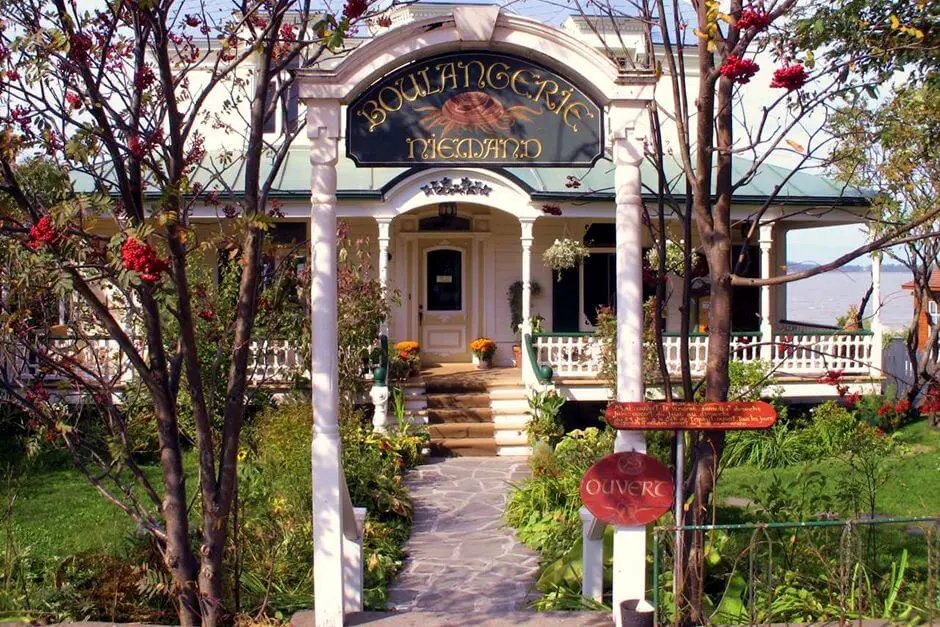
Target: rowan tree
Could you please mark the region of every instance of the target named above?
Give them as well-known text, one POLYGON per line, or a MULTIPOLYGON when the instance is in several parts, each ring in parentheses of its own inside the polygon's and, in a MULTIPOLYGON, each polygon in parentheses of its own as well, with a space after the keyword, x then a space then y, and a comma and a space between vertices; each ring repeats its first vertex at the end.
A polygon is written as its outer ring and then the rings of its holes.
POLYGON ((225 622, 231 612, 224 595, 223 553, 229 533, 241 431, 249 396, 250 346, 257 331, 265 238, 279 211, 269 197, 292 142, 303 129, 303 115, 287 117, 274 133, 265 133, 265 123, 286 105, 295 76, 290 70, 315 64, 323 54, 340 53, 351 32, 382 9, 372 0, 350 0, 338 11, 290 0, 236 1, 224 6, 198 2, 114 0, 89 8, 62 0, 25 0, 0 7, 0 95, 3 113, 0 134, 0 191, 3 197, 0 233, 3 349, 8 359, 0 377, 6 397, 27 412, 32 429, 70 451, 73 461, 98 490, 152 536, 162 550, 183 625, 225 622), (207 298, 203 257, 211 260, 222 247, 239 266, 231 318, 215 322, 227 341, 217 343, 224 360, 206 359, 200 353, 200 332, 215 315, 207 298), (162 481, 152 483, 135 460, 134 419, 126 410, 132 396, 145 399, 156 427, 162 481), (187 490, 180 427, 183 395, 192 418, 199 473, 196 491, 187 490), (90 447, 73 409, 78 402, 95 412, 95 428, 107 433, 107 448, 90 447), (196 230, 196 212, 217 208, 210 236, 196 230), (225 148, 208 150, 208 134, 226 134, 225 148), (189 510, 195 499, 199 518, 191 520, 189 510))
MULTIPOLYGON (((745 269, 759 260, 748 258, 748 244, 756 240, 760 227, 781 219, 774 209, 792 176, 808 170, 820 175, 836 142, 825 126, 839 105, 863 92, 875 90, 881 78, 857 70, 877 62, 873 51, 849 46, 833 50, 817 46, 798 47, 794 38, 797 26, 804 32, 815 32, 826 11, 817 3, 788 0, 761 2, 694 0, 690 5, 662 0, 597 1, 574 4, 597 39, 595 43, 622 67, 650 69, 660 77, 657 92, 666 95, 650 105, 645 154, 658 176, 642 183, 658 200, 647 205, 645 219, 657 253, 658 269, 654 267, 657 309, 665 306, 668 246, 681 245, 684 250, 679 293, 681 318, 681 396, 719 402, 728 400, 733 286, 753 287, 791 282, 830 270, 904 239, 908 227, 887 227, 871 241, 820 267, 767 278, 746 278, 745 269), (702 382, 693 381, 689 365, 690 307, 697 253, 706 260, 710 300, 707 365, 702 382), (731 219, 735 194, 771 165, 780 176, 762 202, 743 221, 731 219), (745 235, 741 252, 733 256, 732 233, 743 228, 745 235), (627 43, 640 26, 643 43, 635 55, 627 43), (668 235, 667 220, 678 221, 680 233, 668 235)), ((724 431, 690 432, 691 458, 684 493, 690 495, 684 523, 698 525, 707 523, 725 436, 724 431)), ((708 620, 703 609, 705 535, 699 531, 681 536, 676 559, 686 565, 677 571, 677 599, 680 607, 694 623, 708 620)), ((940 211, 930 209, 912 227, 928 224, 940 211)), ((655 335, 661 345, 663 317, 657 313, 655 335)), ((662 373, 668 399, 674 396, 667 372, 662 373)))

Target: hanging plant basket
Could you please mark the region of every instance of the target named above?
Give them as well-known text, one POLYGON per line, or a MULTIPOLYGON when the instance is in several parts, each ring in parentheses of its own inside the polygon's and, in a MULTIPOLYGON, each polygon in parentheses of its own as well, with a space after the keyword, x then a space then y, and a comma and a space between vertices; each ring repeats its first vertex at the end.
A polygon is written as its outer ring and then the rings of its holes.
POLYGON ((562 239, 556 239, 554 243, 545 250, 543 254, 543 262, 545 266, 555 271, 560 278, 562 271, 577 267, 583 260, 589 256, 589 249, 579 241, 565 237, 562 239))

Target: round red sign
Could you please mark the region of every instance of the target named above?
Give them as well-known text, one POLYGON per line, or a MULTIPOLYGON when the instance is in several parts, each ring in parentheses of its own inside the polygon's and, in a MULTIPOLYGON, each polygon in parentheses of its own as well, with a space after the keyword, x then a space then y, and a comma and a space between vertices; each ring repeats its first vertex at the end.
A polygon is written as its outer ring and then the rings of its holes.
POLYGON ((585 507, 601 521, 618 526, 635 526, 647 524, 657 519, 673 506, 674 486, 670 470, 652 456, 636 452, 622 452, 604 457, 587 470, 580 484, 580 496, 585 507))

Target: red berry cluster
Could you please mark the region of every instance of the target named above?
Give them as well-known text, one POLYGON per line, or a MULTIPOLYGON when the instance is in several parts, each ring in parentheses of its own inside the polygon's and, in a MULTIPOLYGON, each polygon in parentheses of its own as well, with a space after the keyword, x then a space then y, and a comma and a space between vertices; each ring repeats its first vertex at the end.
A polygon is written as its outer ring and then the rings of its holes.
POLYGON ((80 64, 87 64, 90 50, 93 44, 92 39, 89 35, 82 33, 74 33, 70 35, 69 43, 68 58, 75 63, 80 64))
POLYGON ((158 282, 161 273, 169 268, 169 263, 159 258, 155 248, 151 245, 133 238, 128 238, 122 246, 121 250, 123 267, 138 274, 141 280, 148 283, 158 282))
POLYGON ((572 175, 567 175, 566 180, 565 187, 570 188, 576 189, 581 186, 581 182, 576 176, 572 175))
POLYGON ((788 65, 775 70, 771 84, 771 88, 784 88, 791 91, 802 87, 810 79, 802 63, 794 65, 788 65))
POLYGON ((756 74, 759 69, 759 65, 752 60, 743 58, 732 54, 727 57, 719 70, 723 76, 737 83, 742 84, 748 83, 751 78, 756 74))
POLYGON ((348 0, 344 6, 343 11, 343 16, 350 20, 355 20, 362 16, 368 10, 368 0, 348 0))
POLYGON ((58 234, 55 230, 50 216, 44 216, 30 228, 28 240, 26 246, 35 251, 48 244, 52 244, 58 238, 58 234))
POLYGON ((550 204, 546 204, 541 207, 542 212, 548 215, 558 216, 562 215, 562 210, 558 205, 550 204))
POLYGON ((768 13, 759 8, 750 8, 742 10, 741 15, 736 21, 735 26, 740 30, 747 30, 755 27, 758 31, 763 30, 769 26, 772 21, 768 13))

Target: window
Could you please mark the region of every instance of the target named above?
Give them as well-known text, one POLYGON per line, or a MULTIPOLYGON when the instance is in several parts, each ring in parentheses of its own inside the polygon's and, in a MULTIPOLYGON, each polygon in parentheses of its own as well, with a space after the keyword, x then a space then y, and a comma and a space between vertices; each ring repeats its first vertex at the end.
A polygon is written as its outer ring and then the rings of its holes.
POLYGON ((277 94, 283 82, 292 78, 289 71, 300 67, 300 58, 296 56, 282 76, 273 81, 266 95, 265 110, 271 110, 264 122, 263 133, 274 133, 284 129, 277 123, 285 121, 289 127, 295 125, 298 119, 299 95, 299 86, 296 80, 292 80, 286 91, 281 94, 281 102, 275 107, 271 107, 272 100, 277 94))
POLYGON ((427 251, 426 264, 426 272, 427 294, 426 302, 428 311, 460 311, 462 307, 462 252, 454 249, 440 249, 427 251))
POLYGON ((459 216, 439 215, 435 215, 419 219, 419 231, 471 231, 471 222, 469 218, 459 216))
POLYGON ((931 321, 931 325, 937 325, 940 318, 940 311, 938 311, 938 303, 933 300, 929 300, 927 306, 927 312, 930 317, 931 321))

